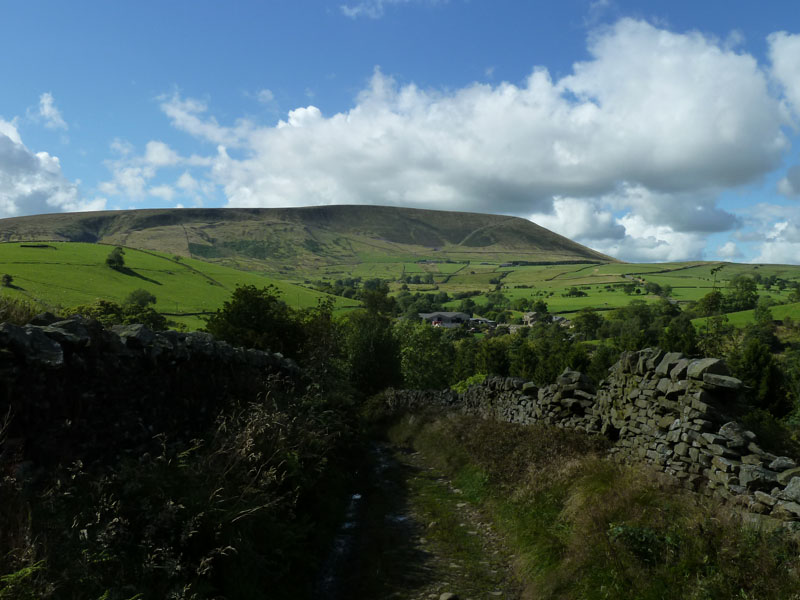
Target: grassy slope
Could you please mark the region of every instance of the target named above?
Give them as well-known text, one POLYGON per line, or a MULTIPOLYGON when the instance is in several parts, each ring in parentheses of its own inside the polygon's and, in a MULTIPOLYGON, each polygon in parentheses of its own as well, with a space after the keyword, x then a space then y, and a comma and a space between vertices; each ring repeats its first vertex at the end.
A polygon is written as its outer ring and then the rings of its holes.
MULTIPOLYGON (((67 307, 90 302, 100 298, 121 302, 133 289, 144 288, 157 297, 156 309, 161 312, 188 315, 195 313, 212 312, 223 304, 238 284, 249 284, 261 287, 273 284, 283 293, 283 299, 290 305, 296 307, 313 306, 323 294, 291 283, 192 259, 175 260, 173 256, 127 248, 125 254, 126 272, 115 271, 104 265, 110 246, 84 243, 52 243, 43 248, 30 248, 14 243, 0 244, 0 272, 13 275, 14 288, 3 288, 3 294, 28 297, 54 308, 67 307)), ((183 316, 176 319, 194 327, 202 326, 202 321, 194 316, 183 316)), ((356 303, 337 297, 337 307, 342 308, 356 303)))
POLYGON ((372 206, 330 206, 293 209, 201 209, 151 210, 43 215, 0 220, 0 239, 10 241, 38 239, 45 240, 98 241, 220 261, 237 267, 279 272, 314 273, 334 265, 352 265, 368 262, 412 262, 426 258, 448 258, 460 260, 477 260, 488 258, 496 262, 515 260, 555 261, 576 260, 613 261, 609 258, 523 219, 505 216, 372 206))
MULTIPOLYGON (((302 285, 318 280, 354 277, 399 280, 402 276, 434 274, 435 284, 408 285, 412 292, 444 291, 452 295, 473 290, 488 294, 500 281, 504 293, 513 298, 545 299, 553 313, 571 313, 587 306, 605 310, 627 305, 633 298, 656 302, 657 296, 623 293, 619 286, 635 279, 673 286, 672 297, 680 302, 695 301, 716 287, 723 289, 736 274, 776 275, 788 280, 800 280, 800 267, 780 265, 740 265, 728 263, 714 276, 710 271, 723 263, 696 262, 652 264, 621 264, 613 261, 522 219, 488 215, 380 207, 339 206, 298 209, 220 209, 154 210, 48 215, 0 220, 0 239, 24 238, 97 240, 163 250, 157 265, 130 254, 136 272, 159 283, 170 282, 166 287, 134 277, 104 272, 100 280, 91 266, 81 266, 79 256, 70 263, 71 274, 50 273, 44 265, 36 268, 36 281, 31 269, 19 271, 20 265, 6 267, 25 291, 48 302, 67 305, 102 297, 120 299, 137 286, 149 289, 159 298, 159 310, 166 312, 199 312, 218 306, 237 283, 293 282, 302 285), (176 255, 184 256, 184 270, 191 264, 221 285, 212 285, 202 278, 183 278, 172 257, 176 255), (501 264, 513 261, 573 261, 582 259, 589 262, 505 267, 501 264), (571 299, 562 295, 573 286, 589 295, 571 299), (204 257, 203 261, 188 259, 189 252, 204 257)), ((305 288, 279 283, 289 304, 303 306, 315 303, 317 296, 305 288)), ((100 245, 87 263, 101 264, 108 248, 100 245)), ((767 293, 780 303, 789 294, 772 289, 767 293)), ((32 251, 0 260, 26 260, 32 251)), ((401 283, 394 283, 391 288, 398 292, 401 283)), ((486 300, 479 296, 474 299, 479 305, 486 300)))
MULTIPOLYGON (((797 543, 790 532, 750 523, 732 510, 674 487, 645 469, 618 465, 602 458, 605 439, 553 428, 515 425, 462 416, 415 416, 397 421, 387 434, 395 444, 408 446, 421 453, 430 464, 446 472, 462 492, 463 500, 481 508, 504 534, 516 556, 517 575, 524 589, 523 598, 552 599, 668 599, 789 598, 798 589, 797 543)), ((473 553, 476 560, 482 560, 480 548, 473 553)), ((418 493, 425 499, 426 489, 418 493)))

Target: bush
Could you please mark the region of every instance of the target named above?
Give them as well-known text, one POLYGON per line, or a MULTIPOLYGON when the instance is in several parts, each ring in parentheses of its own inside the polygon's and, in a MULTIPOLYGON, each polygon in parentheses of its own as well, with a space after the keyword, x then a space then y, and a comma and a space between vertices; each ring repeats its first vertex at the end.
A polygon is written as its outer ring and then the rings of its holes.
POLYGON ((138 289, 134 290, 127 296, 123 302, 124 305, 131 305, 143 308, 156 303, 157 301, 156 297, 150 292, 139 287, 138 289))
POLYGON ((23 325, 29 322, 35 316, 44 310, 42 307, 34 302, 6 296, 0 296, 0 322, 8 322, 17 325, 23 325))
POLYGON ((124 258, 124 250, 121 246, 117 246, 111 250, 106 259, 106 264, 111 268, 117 270, 123 269, 125 265, 124 258))
POLYGON ((144 307, 134 304, 121 305, 107 300, 97 300, 93 303, 75 306, 64 311, 67 316, 76 314, 98 320, 103 326, 108 327, 118 325, 143 324, 155 331, 165 330, 168 326, 165 317, 150 307, 144 307))
POLYGON ((739 598, 780 599, 793 597, 800 584, 800 563, 798 541, 788 529, 749 526, 735 511, 683 490, 651 470, 619 465, 600 457, 607 442, 599 438, 545 426, 523 426, 454 415, 403 420, 390 430, 391 440, 412 445, 456 481, 467 481, 471 472, 482 475, 480 494, 464 495, 490 514, 511 544, 525 597, 548 599, 579 598, 588 600, 617 598, 697 600, 739 598))
POLYGON ((288 356, 296 356, 302 346, 304 337, 298 314, 280 299, 280 291, 272 285, 259 289, 252 285, 244 285, 236 288, 230 299, 207 320, 205 330, 221 340, 227 341, 233 345, 282 353, 288 356))

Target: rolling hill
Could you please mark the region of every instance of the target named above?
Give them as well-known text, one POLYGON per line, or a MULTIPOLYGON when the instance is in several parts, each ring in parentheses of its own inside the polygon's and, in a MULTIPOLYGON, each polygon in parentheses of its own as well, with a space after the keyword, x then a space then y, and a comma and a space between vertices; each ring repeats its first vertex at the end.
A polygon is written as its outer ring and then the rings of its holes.
POLYGON ((354 265, 373 262, 409 262, 432 260, 550 263, 605 263, 617 261, 521 218, 486 214, 451 212, 379 206, 324 206, 320 207, 269 209, 159 209, 49 214, 0 220, 0 241, 66 241, 114 244, 216 262, 241 269, 278 273, 315 274, 335 265, 354 265))
MULTIPOLYGON (((121 302, 135 289, 145 289, 157 298, 155 309, 172 320, 194 329, 205 325, 201 316, 211 314, 227 300, 237 285, 275 286, 286 303, 294 308, 314 307, 324 294, 293 283, 202 261, 150 251, 128 248, 124 253, 125 268, 121 270, 110 269, 104 262, 111 248, 105 245, 75 242, 49 242, 45 243, 0 243, 0 271, 13 277, 13 285, 2 288, 0 294, 33 301, 44 308, 58 313, 62 309, 93 302, 99 299, 121 302)), ((339 297, 331 297, 338 312, 356 306, 359 302, 339 297)))

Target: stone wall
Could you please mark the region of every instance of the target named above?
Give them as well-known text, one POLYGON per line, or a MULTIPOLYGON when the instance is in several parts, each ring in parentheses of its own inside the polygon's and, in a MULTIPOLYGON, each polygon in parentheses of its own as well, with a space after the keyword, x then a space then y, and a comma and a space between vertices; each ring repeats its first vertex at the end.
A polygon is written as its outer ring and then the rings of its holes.
POLYGON ((417 410, 432 406, 519 424, 542 423, 606 436, 614 442, 610 455, 619 462, 645 462, 676 479, 688 488, 717 496, 745 507, 750 512, 769 515, 784 520, 800 520, 800 469, 794 459, 773 455, 763 450, 752 432, 747 431, 731 418, 740 402, 742 383, 731 376, 724 362, 715 358, 689 359, 680 354, 650 348, 637 352, 625 352, 610 370, 608 378, 596 389, 584 374, 566 370, 554 384, 541 388, 519 378, 488 378, 482 385, 470 387, 463 395, 450 391, 386 391, 386 403, 394 410, 417 410))
POLYGON ((0 471, 22 467, 42 468, 55 463, 69 464, 72 460, 101 461, 154 443, 154 436, 163 434, 160 441, 189 440, 212 425, 223 407, 231 401, 250 401, 265 392, 267 378, 279 378, 289 387, 299 376, 296 365, 279 355, 232 347, 203 333, 153 332, 141 325, 120 326, 108 331, 95 321, 76 316, 62 321, 44 314, 22 328, 6 323, 0 324, 0 471))

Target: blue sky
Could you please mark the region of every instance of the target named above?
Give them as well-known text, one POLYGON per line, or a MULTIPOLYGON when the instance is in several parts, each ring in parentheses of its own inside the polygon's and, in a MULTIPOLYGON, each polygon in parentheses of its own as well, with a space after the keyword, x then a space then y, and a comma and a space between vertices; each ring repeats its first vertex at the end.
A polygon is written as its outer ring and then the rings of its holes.
POLYGON ((199 206, 301 206, 321 204, 378 204, 509 214, 525 217, 596 249, 630 261, 711 260, 800 263, 800 12, 794 2, 660 1, 378 0, 167 1, 0 1, 5 28, 0 40, 0 217, 60 211, 199 206))

